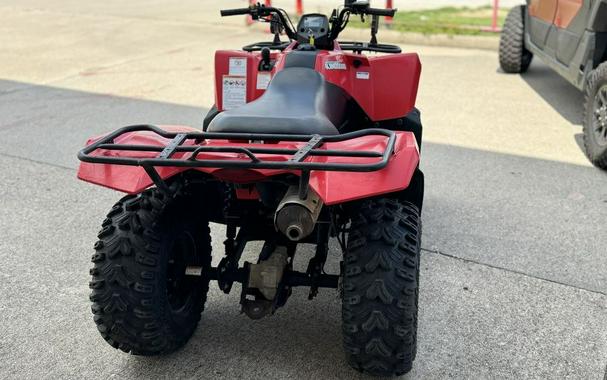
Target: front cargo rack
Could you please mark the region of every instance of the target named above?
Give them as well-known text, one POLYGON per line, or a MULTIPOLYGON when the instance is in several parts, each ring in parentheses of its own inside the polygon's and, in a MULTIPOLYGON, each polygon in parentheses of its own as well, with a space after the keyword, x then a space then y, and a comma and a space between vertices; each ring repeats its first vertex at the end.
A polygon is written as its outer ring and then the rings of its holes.
POLYGON ((78 152, 78 159, 86 163, 137 166, 143 167, 156 186, 163 191, 168 191, 168 188, 154 167, 163 167, 257 169, 276 169, 301 171, 300 180, 300 197, 306 198, 310 171, 315 170, 323 171, 368 172, 380 170, 387 166, 390 157, 394 152, 396 140, 396 132, 383 129, 367 129, 336 135, 306 135, 239 133, 220 133, 189 131, 185 132, 175 132, 167 131, 153 125, 134 125, 121 128, 103 137, 78 152), (319 149, 326 143, 340 142, 366 136, 384 136, 387 140, 384 152, 325 149, 319 149), (137 144, 117 144, 114 140, 128 133, 145 131, 154 133, 170 141, 165 146, 137 144), (251 143, 268 142, 297 142, 305 144, 298 149, 274 148, 268 143, 268 147, 250 146, 204 146, 204 142, 211 140, 228 140, 228 144, 235 141, 251 143), (332 157, 375 158, 379 160, 369 163, 356 163, 314 162, 304 161, 309 157, 332 157), (92 155, 98 150, 140 152, 159 152, 154 158, 122 157, 102 155, 92 155), (237 153, 241 156, 237 158, 228 156, 224 159, 199 159, 200 153, 237 153), (260 154, 290 156, 285 161, 262 160, 260 154), (179 159, 172 158, 174 153, 192 153, 179 159), (188 140, 194 140, 196 145, 181 145, 188 140))

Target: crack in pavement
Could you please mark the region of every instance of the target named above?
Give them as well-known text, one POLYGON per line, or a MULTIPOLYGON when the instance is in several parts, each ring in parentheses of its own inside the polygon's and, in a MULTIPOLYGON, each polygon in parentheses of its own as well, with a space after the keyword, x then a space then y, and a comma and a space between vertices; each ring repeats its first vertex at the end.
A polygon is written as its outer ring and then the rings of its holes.
MULTIPOLYGON (((439 250, 434 250, 425 248, 421 248, 421 250, 426 252, 436 254, 445 257, 461 261, 475 264, 483 266, 494 269, 500 270, 534 279, 568 287, 571 288, 584 291, 595 294, 598 294, 603 296, 607 296, 607 292, 603 292, 586 288, 573 285, 542 277, 537 276, 517 270, 503 267, 475 260, 460 257, 443 252, 439 250)), ((607 372, 606 377, 604 380, 607 380, 607 372)))
POLYGON ((0 151, 0 156, 7 157, 13 159, 22 160, 38 164, 45 165, 55 168, 72 171, 74 172, 77 170, 71 167, 65 166, 59 164, 55 164, 43 161, 33 159, 26 157, 19 156, 6 153, 1 153, 0 151))

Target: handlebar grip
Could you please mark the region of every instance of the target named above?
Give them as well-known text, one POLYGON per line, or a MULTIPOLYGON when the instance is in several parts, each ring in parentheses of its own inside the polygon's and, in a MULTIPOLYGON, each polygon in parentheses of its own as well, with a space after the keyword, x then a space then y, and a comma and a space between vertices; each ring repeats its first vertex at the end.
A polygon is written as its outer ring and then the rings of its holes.
POLYGON ((364 12, 370 15, 374 15, 390 17, 394 17, 394 16, 397 11, 397 9, 386 9, 370 8, 366 8, 368 9, 364 12))
POLYGON ((222 17, 230 16, 243 15, 249 14, 251 10, 250 8, 239 8, 235 9, 231 9, 221 10, 220 12, 222 17))

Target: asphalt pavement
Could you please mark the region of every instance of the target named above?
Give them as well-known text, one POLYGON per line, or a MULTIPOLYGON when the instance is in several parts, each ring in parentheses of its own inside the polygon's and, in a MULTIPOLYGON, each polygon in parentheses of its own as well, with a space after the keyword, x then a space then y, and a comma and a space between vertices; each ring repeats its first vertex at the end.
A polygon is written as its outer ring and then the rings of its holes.
MULTIPOLYGON (((245 27, 242 18, 219 21, 217 7, 241 6, 243 1, 157 1, 0 0, 0 162, 0 378, 65 378, 340 379, 364 378, 346 366, 341 345, 340 302, 335 291, 323 290, 315 301, 308 301, 305 290, 297 290, 283 309, 262 321, 252 321, 239 313, 237 290, 227 297, 214 286, 198 330, 183 350, 162 358, 141 358, 113 350, 99 337, 90 312, 88 281, 92 245, 105 214, 121 194, 76 180, 76 152, 88 138, 133 123, 201 125, 203 116, 213 102, 213 51, 238 47, 270 36, 245 27)), ((582 94, 537 60, 523 77, 499 73, 496 52, 406 45, 403 50, 420 53, 423 70, 418 102, 425 128, 422 167, 426 174, 426 189, 420 303, 419 350, 413 371, 404 378, 538 378, 605 379, 607 360, 607 174, 590 166, 581 149, 582 94)), ((223 229, 213 226, 215 261, 220 258, 223 229)), ((304 246, 295 266, 303 269, 312 252, 304 246)), ((332 245, 329 270, 336 271, 340 251, 332 245)), ((259 247, 253 246, 246 253, 251 260, 259 247)))

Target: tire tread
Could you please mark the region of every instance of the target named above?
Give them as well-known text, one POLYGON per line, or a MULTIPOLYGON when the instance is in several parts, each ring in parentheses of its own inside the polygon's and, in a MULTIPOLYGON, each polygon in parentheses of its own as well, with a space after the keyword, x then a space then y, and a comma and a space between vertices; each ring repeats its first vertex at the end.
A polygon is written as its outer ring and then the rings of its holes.
POLYGON ((594 133, 592 130, 592 120, 594 108, 594 97, 596 92, 601 85, 607 84, 607 62, 604 62, 589 74, 586 85, 584 113, 583 120, 583 137, 585 152, 592 164, 601 169, 607 170, 607 147, 600 147, 591 140, 590 134, 594 133))
MULTIPOLYGON (((172 316, 166 300, 165 288, 157 283, 164 278, 164 268, 161 258, 161 240, 158 236, 163 232, 158 220, 167 214, 176 202, 184 201, 185 195, 178 191, 173 198, 165 197, 156 189, 149 189, 135 196, 126 196, 115 205, 108 214, 95 247, 95 253, 92 258, 93 267, 90 271, 92 278, 90 283, 93 318, 102 337, 113 347, 128 353, 143 355, 158 355, 170 353, 184 345, 195 330, 203 310, 208 288, 208 281, 201 281, 200 299, 195 300, 187 318, 177 323, 172 316)), ((200 236, 203 265, 210 266, 211 255, 210 233, 208 222, 202 222, 200 236)))
POLYGON ((348 250, 344 259, 344 295, 342 311, 344 348, 349 362, 354 368, 372 375, 385 376, 401 375, 410 371, 416 355, 419 264, 421 225, 418 209, 412 203, 386 198, 365 201, 352 219, 351 231, 348 241, 348 250))
POLYGON ((525 18, 526 6, 522 5, 512 8, 507 17, 500 37, 499 50, 499 60, 502 70, 507 73, 522 73, 527 71, 532 59, 532 55, 525 47, 524 41, 525 25, 525 18))

